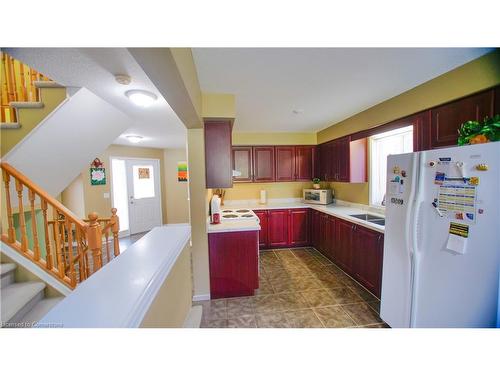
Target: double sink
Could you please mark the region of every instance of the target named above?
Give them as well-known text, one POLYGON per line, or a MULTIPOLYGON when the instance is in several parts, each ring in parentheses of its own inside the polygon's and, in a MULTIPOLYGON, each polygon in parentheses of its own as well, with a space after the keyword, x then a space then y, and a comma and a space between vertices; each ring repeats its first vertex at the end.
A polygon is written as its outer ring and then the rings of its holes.
POLYGON ((377 224, 383 226, 385 226, 385 218, 379 217, 374 215, 366 214, 358 214, 354 215, 349 215, 349 216, 366 221, 372 223, 377 224))

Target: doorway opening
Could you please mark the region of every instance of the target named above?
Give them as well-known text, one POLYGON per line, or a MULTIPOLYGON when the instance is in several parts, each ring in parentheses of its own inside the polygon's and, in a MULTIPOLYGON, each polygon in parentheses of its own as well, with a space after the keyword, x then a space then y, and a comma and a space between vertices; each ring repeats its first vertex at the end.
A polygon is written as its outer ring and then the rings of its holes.
POLYGON ((157 159, 147 159, 115 157, 111 157, 111 169, 112 179, 111 183, 112 199, 112 206, 117 208, 120 219, 120 236, 129 236, 149 231, 154 227, 162 225, 162 209, 160 179, 160 161, 157 159))

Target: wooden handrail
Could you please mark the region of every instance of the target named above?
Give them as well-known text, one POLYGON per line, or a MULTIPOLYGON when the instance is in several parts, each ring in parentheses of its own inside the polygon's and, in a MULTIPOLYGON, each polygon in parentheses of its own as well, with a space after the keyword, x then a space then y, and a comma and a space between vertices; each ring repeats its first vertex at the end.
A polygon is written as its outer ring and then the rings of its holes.
POLYGON ((1 162, 0 165, 2 170, 8 172, 11 176, 15 178, 33 190, 49 204, 55 208, 66 217, 68 217, 74 222, 78 224, 80 228, 85 229, 88 225, 82 220, 75 215, 69 210, 61 203, 47 193, 38 185, 32 181, 18 170, 12 167, 9 163, 5 162, 1 162))
POLYGON ((105 259, 107 263, 120 254, 118 237, 119 229, 119 219, 116 208, 111 209, 111 216, 107 218, 99 218, 96 212, 88 215, 88 219, 81 219, 77 217, 61 203, 51 196, 27 177, 7 163, 1 162, 0 166, 2 170, 3 184, 6 206, 6 217, 3 222, 1 240, 72 289, 80 282, 86 279, 101 268, 105 259), (18 213, 13 212, 13 201, 17 198, 18 213), (40 217, 37 217, 37 211, 42 213, 43 224, 40 224, 40 217), (113 251, 113 258, 110 249, 110 237, 112 237, 113 251), (34 204, 38 198, 40 202, 40 209, 34 204), (16 213, 18 217, 18 225, 14 226, 16 213), (106 258, 102 252, 104 246, 106 250, 106 258), (43 225, 42 230, 37 229, 39 225, 43 225), (23 193, 27 190, 28 194, 23 193))

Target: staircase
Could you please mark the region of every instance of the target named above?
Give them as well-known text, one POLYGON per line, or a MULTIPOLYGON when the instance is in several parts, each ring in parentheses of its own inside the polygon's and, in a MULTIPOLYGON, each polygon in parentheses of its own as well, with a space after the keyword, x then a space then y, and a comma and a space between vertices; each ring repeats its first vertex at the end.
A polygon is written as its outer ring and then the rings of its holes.
POLYGON ((48 273, 73 290, 77 284, 83 281, 99 270, 102 266, 120 254, 118 235, 119 231, 119 219, 117 215, 117 210, 113 208, 111 218, 98 218, 96 213, 89 214, 87 220, 79 219, 63 205, 16 169, 3 161, 1 165, 3 180, 2 198, 5 202, 5 212, 2 212, 2 228, 1 241, 32 262, 36 266, 48 273))
POLYGON ((0 129, 2 134, 1 147, 1 153, 2 157, 24 138, 44 118, 66 99, 66 89, 42 74, 5 53, 1 52, 0 78, 1 83, 0 108, 0 129))
POLYGON ((0 315, 1 327, 27 328, 32 327, 54 307, 58 303, 64 298, 62 297, 45 297, 47 287, 45 283, 40 281, 15 282, 15 276, 16 264, 12 263, 4 263, 0 265, 0 305, 1 310, 0 315))

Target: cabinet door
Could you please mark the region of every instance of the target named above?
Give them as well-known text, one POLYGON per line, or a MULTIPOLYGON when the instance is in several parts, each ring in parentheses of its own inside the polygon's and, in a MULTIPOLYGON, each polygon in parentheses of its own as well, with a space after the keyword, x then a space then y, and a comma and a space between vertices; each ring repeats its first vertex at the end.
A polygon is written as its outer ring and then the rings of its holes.
POLYGON ((253 180, 256 182, 271 182, 275 180, 275 152, 274 147, 270 146, 253 147, 253 160, 254 176, 253 180))
POLYGON ((319 150, 320 156, 319 154, 320 166, 320 173, 319 178, 324 181, 330 181, 331 165, 330 155, 331 149, 331 144, 329 143, 324 143, 319 146, 319 150))
POLYGON ((289 226, 290 242, 290 246, 307 246, 309 243, 309 209, 293 209, 289 211, 289 226))
POLYGON ((336 225, 337 219, 333 216, 329 216, 328 219, 327 241, 329 258, 333 261, 337 260, 336 259, 336 250, 337 252, 336 246, 337 246, 335 238, 336 229, 336 225))
POLYGON ((311 236, 311 240, 312 246, 318 250, 319 250, 319 230, 320 214, 317 210, 312 210, 311 215, 311 230, 310 228, 311 236))
POLYGON ((335 163, 336 168, 335 175, 335 181, 344 182, 350 182, 350 137, 344 137, 335 141, 335 148, 336 146, 335 155, 336 158, 335 163))
POLYGON ((210 292, 212 298, 222 298, 249 295, 253 295, 259 284, 258 275, 258 256, 257 231, 249 231, 245 232, 208 233, 209 250, 210 292), (233 246, 236 242, 238 246, 233 246))
POLYGON ((264 249, 268 247, 268 218, 269 212, 266 210, 255 210, 254 212, 258 217, 260 221, 261 230, 259 232, 259 248, 264 249))
POLYGON ((431 110, 431 148, 438 148, 457 145, 458 134, 457 132, 461 124, 466 121, 471 120, 479 121, 483 120, 485 116, 492 116, 494 103, 493 90, 488 91, 455 101, 435 108, 431 110))
POLYGON ((233 176, 233 181, 238 182, 251 182, 253 174, 252 151, 252 146, 232 146, 232 169, 237 171, 241 173, 241 176, 233 176))
POLYGON ((315 176, 315 146, 295 146, 295 179, 298 181, 311 181, 315 176))
POLYGON ((319 246, 318 250, 325 256, 327 257, 328 255, 327 231, 328 223, 328 215, 326 214, 320 213, 319 218, 319 246))
POLYGON ((276 168, 275 166, 276 181, 295 181, 295 148, 292 146, 276 146, 275 148, 276 168))
POLYGON ((335 254, 337 263, 345 272, 350 273, 352 272, 352 233, 354 226, 352 223, 338 219, 335 228, 336 233, 335 234, 336 250, 335 254))
POLYGON ((206 121, 204 125, 205 153, 206 175, 206 188, 229 188, 233 186, 232 173, 231 156, 232 152, 231 147, 231 134, 232 126, 230 122, 226 121, 206 121))
POLYGON ((288 210, 269 210, 268 223, 268 228, 269 247, 286 247, 288 244, 289 235, 288 232, 288 210))
POLYGON ((383 246, 383 234, 360 226, 356 226, 353 236, 353 276, 364 286, 378 297, 380 297, 380 293, 382 270, 383 246))

